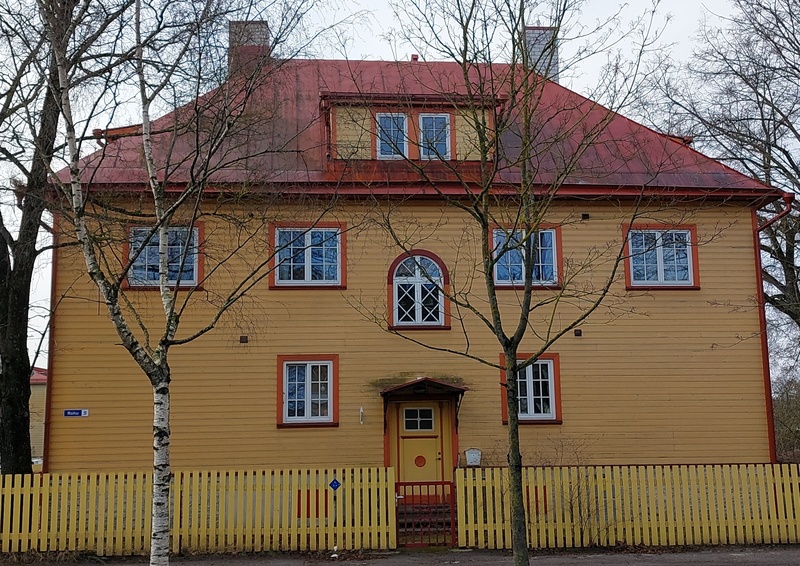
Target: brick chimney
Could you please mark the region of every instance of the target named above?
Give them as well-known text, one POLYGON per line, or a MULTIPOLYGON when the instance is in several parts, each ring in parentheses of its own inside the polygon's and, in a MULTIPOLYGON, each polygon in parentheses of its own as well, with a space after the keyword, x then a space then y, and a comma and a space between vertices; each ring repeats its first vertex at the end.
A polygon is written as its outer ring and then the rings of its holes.
POLYGON ((558 82, 559 69, 558 36, 558 28, 554 27, 540 26, 526 26, 525 31, 525 38, 528 49, 530 66, 538 73, 545 78, 558 82))
POLYGON ((271 52, 269 24, 265 21, 230 21, 228 25, 228 39, 229 43, 228 56, 229 73, 242 69, 249 68, 270 56, 271 52))

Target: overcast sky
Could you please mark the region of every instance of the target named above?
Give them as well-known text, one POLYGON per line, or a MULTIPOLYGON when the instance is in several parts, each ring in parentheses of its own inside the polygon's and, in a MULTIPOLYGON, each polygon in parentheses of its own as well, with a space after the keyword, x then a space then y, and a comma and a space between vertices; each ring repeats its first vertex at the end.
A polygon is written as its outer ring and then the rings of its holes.
MULTIPOLYGON (((346 18, 349 14, 362 13, 355 24, 344 28, 342 48, 324 51, 323 55, 328 58, 408 60, 417 50, 410 45, 392 42, 387 38, 399 23, 394 16, 389 0, 343 0, 335 11, 321 16, 322 20, 327 24, 346 18)), ((725 16, 731 13, 732 8, 729 0, 670 0, 660 2, 657 24, 665 26, 661 42, 666 45, 677 58, 685 60, 691 56, 701 18, 708 17, 713 21, 718 21, 717 16, 725 16)), ((599 21, 604 21, 611 14, 621 9, 622 26, 626 25, 652 5, 651 0, 631 0, 625 3, 611 0, 587 0, 581 12, 581 22, 587 26, 599 21)), ((43 318, 37 318, 41 313, 41 306, 48 302, 50 276, 49 259, 45 258, 42 267, 34 277, 32 324, 40 328, 44 326, 43 318)), ((582 92, 592 82, 592 72, 599 66, 590 60, 567 77, 565 85, 582 92)), ((29 345, 33 353, 38 342, 38 336, 32 336, 29 345)), ((46 355, 36 360, 36 365, 41 367, 46 365, 46 355)))
MULTIPOLYGON (((386 37, 395 28, 402 25, 394 16, 389 0, 346 0, 335 13, 340 19, 346 15, 363 11, 369 14, 348 30, 347 57, 351 59, 408 59, 414 51, 411 46, 400 44, 393 45, 386 37)), ((732 9, 730 0, 660 0, 657 10, 659 23, 666 25, 664 42, 674 43, 674 51, 681 57, 690 56, 699 21, 705 15, 728 15, 732 9)), ((581 8, 580 17, 582 23, 589 26, 598 21, 604 21, 612 14, 619 11, 624 26, 653 5, 652 0, 631 0, 624 2, 617 0, 585 0, 581 8)), ((542 21, 543 26, 549 22, 542 21)))

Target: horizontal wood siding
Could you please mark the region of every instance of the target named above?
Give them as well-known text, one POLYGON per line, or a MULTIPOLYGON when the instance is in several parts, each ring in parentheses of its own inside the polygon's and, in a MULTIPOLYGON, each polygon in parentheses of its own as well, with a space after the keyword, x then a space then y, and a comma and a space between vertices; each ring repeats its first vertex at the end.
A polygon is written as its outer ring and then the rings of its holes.
MULTIPOLYGON (((468 388, 459 411, 458 449, 480 448, 485 466, 505 464, 507 428, 501 423, 500 370, 465 358, 426 349, 386 332, 388 268, 401 251, 372 220, 389 209, 348 205, 324 217, 347 224, 347 289, 270 289, 264 280, 222 319, 215 330, 190 344, 171 348, 173 461, 178 468, 277 466, 375 466, 384 464, 384 408, 380 390, 420 375, 450 380, 468 388), (339 354, 339 426, 332 428, 277 428, 277 356, 301 354, 339 354)), ((581 327, 582 337, 567 333, 550 351, 560 354, 563 425, 523 425, 520 434, 525 464, 738 463, 768 462, 769 456, 750 209, 733 206, 711 206, 697 210, 653 208, 646 220, 698 226, 700 290, 626 291, 621 266, 606 302, 581 327)), ((54 322, 48 471, 143 468, 151 462, 152 398, 149 382, 122 348, 93 285, 81 273, 83 260, 72 248, 60 248, 55 283, 57 296, 62 298, 54 322), (88 408, 87 418, 64 418, 64 409, 88 408)), ((607 203, 554 207, 544 221, 562 224, 564 275, 571 297, 561 301, 556 312, 547 303, 535 312, 522 351, 536 352, 542 339, 572 322, 606 280, 620 245, 623 223, 631 221, 631 211, 607 203)), ((398 238, 414 248, 434 252, 447 264, 452 288, 467 295, 475 307, 488 314, 481 281, 479 233, 462 217, 434 203, 405 203, 391 213, 398 238)), ((497 365, 501 348, 475 315, 452 306, 452 331, 410 331, 407 335, 440 348, 463 350, 497 365)), ((210 279, 181 318, 181 336, 207 323, 212 314, 212 303, 265 252, 265 234, 210 279)), ((205 225, 206 271, 233 239, 233 229, 208 220, 205 225)), ((127 291, 142 317, 158 334, 160 305, 157 291, 127 291)), ((505 323, 515 325, 516 291, 499 292, 505 323)), ((313 217, 313 212, 286 208, 281 219, 313 217)), ((555 291, 536 291, 537 299, 547 300, 555 291)))
MULTIPOLYGON (((455 136, 456 140, 455 157, 458 160, 480 160, 483 154, 480 150, 479 141, 477 133, 478 129, 475 125, 476 115, 467 110, 456 110, 455 115, 455 136)), ((490 117, 486 115, 482 118, 488 120, 490 117)), ((480 114, 477 114, 480 120, 480 114)))
POLYGON ((336 135, 334 142, 337 159, 370 159, 372 155, 372 115, 369 109, 365 107, 358 107, 338 106, 334 108, 336 135))

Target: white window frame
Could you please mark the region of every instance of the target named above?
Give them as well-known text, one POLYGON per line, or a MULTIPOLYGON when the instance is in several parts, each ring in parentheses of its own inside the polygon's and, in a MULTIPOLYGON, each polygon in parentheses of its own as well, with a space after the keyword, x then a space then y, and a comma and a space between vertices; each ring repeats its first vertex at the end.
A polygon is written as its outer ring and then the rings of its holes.
POLYGON ((666 287, 679 286, 695 286, 695 276, 693 262, 693 248, 692 231, 688 229, 643 229, 631 228, 628 233, 628 244, 629 254, 628 263, 631 286, 662 286, 666 287), (688 276, 688 280, 665 280, 665 265, 663 240, 664 234, 684 234, 686 238, 686 265, 688 276), (633 245, 633 239, 634 235, 647 233, 656 234, 656 243, 652 250, 656 252, 657 280, 635 279, 634 258, 645 254, 651 249, 646 249, 641 252, 634 252, 633 245))
POLYGON ((420 159, 436 159, 449 160, 451 152, 451 125, 450 114, 444 113, 423 113, 419 115, 418 123, 420 140, 419 138, 420 159), (428 152, 428 146, 425 142, 423 123, 423 118, 445 118, 446 124, 446 136, 445 134, 446 149, 445 153, 440 155, 434 151, 428 152))
MULTIPOLYGON (((129 259, 137 258, 131 264, 127 277, 128 285, 132 287, 154 287, 160 284, 159 278, 153 279, 141 279, 136 277, 134 272, 137 267, 144 265, 146 274, 151 271, 147 268, 152 264, 148 260, 148 247, 155 248, 156 253, 154 266, 157 274, 159 269, 158 247, 159 235, 157 230, 149 240, 144 241, 145 249, 136 255, 139 250, 133 246, 134 233, 142 233, 143 241, 152 228, 134 226, 129 229, 129 259)), ((173 286, 193 286, 197 284, 199 275, 199 231, 197 227, 181 226, 171 226, 167 228, 168 232, 173 232, 179 230, 191 230, 191 237, 187 247, 184 239, 181 240, 179 261, 185 261, 184 268, 191 265, 193 277, 189 279, 168 279, 168 285, 173 286), (185 246, 187 250, 186 254, 182 251, 185 246)), ((170 255, 170 246, 168 245, 167 254, 170 255)))
POLYGON ((430 257, 422 255, 414 255, 397 264, 392 274, 393 298, 393 320, 394 326, 430 326, 435 327, 444 326, 445 318, 445 308, 443 287, 444 275, 443 266, 430 257), (414 321, 400 321, 400 292, 399 288, 400 284, 413 285, 414 290, 415 308, 414 321), (435 285, 435 290, 438 295, 438 319, 434 321, 423 321, 423 304, 421 298, 425 290, 424 285, 435 285), (424 259, 432 262, 439 271, 438 279, 426 277, 421 271, 420 261, 424 259), (398 277, 397 272, 405 263, 413 260, 416 274, 412 277, 398 277))
MULTIPOLYGON (((340 228, 322 227, 276 227, 275 232, 275 286, 341 286, 343 263, 341 244, 342 236, 340 228), (337 275, 335 279, 312 279, 312 256, 315 249, 320 249, 320 245, 311 245, 312 237, 314 232, 329 232, 335 234, 336 242, 336 267, 337 275), (289 245, 280 245, 280 236, 282 232, 302 232, 303 242, 301 246, 303 255, 304 279, 281 279, 281 266, 292 258, 291 254, 288 258, 281 258, 281 253, 289 248, 297 239, 292 239, 289 245)), ((324 257, 325 249, 324 244, 331 236, 325 236, 323 240, 322 251, 324 257)))
MULTIPOLYGON (((495 260, 493 272, 494 281, 496 285, 507 285, 520 286, 525 284, 524 248, 522 245, 503 250, 509 237, 519 233, 521 241, 522 230, 515 230, 511 231, 500 228, 495 228, 492 233, 493 255, 495 260), (522 261, 522 278, 518 279, 514 278, 510 271, 508 279, 500 279, 498 271, 503 255, 508 253, 519 253, 522 261), (503 241, 498 241, 501 236, 503 241)), ((552 228, 546 228, 535 231, 531 238, 539 238, 541 234, 546 233, 550 234, 552 243, 552 279, 532 279, 532 286, 552 286, 558 284, 559 271, 558 258, 558 243, 556 230, 552 228)), ((541 254, 541 249, 538 245, 535 251, 537 264, 544 265, 541 254)))
POLYGON ((301 361, 284 361, 283 366, 283 405, 282 410, 284 423, 333 423, 334 405, 333 392, 334 384, 333 361, 301 361), (303 400, 304 416, 289 416, 290 393, 289 380, 289 366, 305 366, 304 395, 303 400), (328 407, 327 414, 323 416, 311 416, 312 394, 312 372, 314 366, 325 367, 327 371, 327 394, 325 398, 328 407))
POLYGON ((376 155, 378 159, 387 160, 405 159, 408 155, 408 115, 404 113, 376 113, 376 155), (388 117, 390 118, 403 117, 403 135, 401 151, 399 154, 394 152, 390 155, 385 155, 381 153, 381 129, 380 120, 384 117, 388 117))
MULTIPOLYGON (((532 364, 520 370, 517 377, 518 395, 518 404, 517 411, 519 420, 542 421, 550 421, 555 420, 559 417, 556 413, 555 376, 555 365, 553 360, 546 359, 544 360, 538 360, 532 364), (521 380, 519 374, 524 372, 527 389, 527 394, 525 397, 528 401, 528 405, 529 409, 534 406, 532 400, 534 389, 534 382, 533 375, 535 367, 546 367, 548 373, 547 377, 548 391, 549 413, 544 413, 522 414, 519 404, 521 404, 523 397, 520 393, 519 383, 521 380)), ((543 394, 538 396, 538 398, 544 398, 543 394)), ((537 381, 542 382, 545 380, 538 380, 537 381)))

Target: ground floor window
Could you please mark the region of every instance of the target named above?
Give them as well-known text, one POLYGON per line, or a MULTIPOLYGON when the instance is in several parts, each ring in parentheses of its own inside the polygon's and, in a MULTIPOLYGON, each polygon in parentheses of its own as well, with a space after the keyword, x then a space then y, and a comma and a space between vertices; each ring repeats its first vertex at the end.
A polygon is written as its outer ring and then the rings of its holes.
POLYGON ((336 393, 338 382, 338 358, 334 356, 279 356, 279 390, 280 402, 279 425, 298 425, 333 424, 337 422, 336 393))
MULTIPOLYGON (((562 423, 560 383, 560 356, 555 353, 546 353, 537 357, 535 361, 517 371, 516 378, 518 406, 517 413, 520 424, 558 424, 562 423)), ((503 423, 508 423, 507 375, 505 370, 501 370, 501 403, 503 423)), ((519 363, 531 358, 530 354, 518 353, 519 363)), ((505 367, 505 355, 500 355, 501 367, 505 367)))

